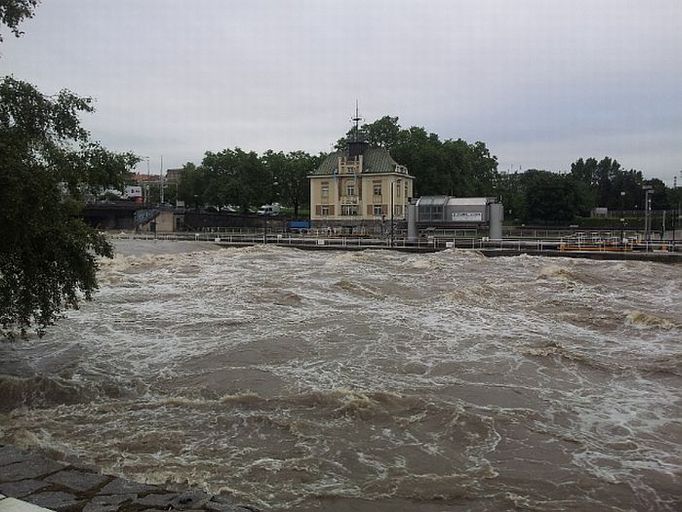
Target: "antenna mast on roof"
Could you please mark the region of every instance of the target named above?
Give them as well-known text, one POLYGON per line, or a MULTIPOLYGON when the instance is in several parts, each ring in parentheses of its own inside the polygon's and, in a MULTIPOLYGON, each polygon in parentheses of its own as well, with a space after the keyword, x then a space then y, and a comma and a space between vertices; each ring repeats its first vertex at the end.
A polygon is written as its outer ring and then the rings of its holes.
POLYGON ((359 136, 358 138, 359 132, 359 122, 364 119, 360 117, 359 114, 358 104, 358 100, 356 98, 356 102, 355 117, 351 118, 351 121, 353 121, 355 125, 354 130, 353 140, 354 142, 358 142, 359 136))

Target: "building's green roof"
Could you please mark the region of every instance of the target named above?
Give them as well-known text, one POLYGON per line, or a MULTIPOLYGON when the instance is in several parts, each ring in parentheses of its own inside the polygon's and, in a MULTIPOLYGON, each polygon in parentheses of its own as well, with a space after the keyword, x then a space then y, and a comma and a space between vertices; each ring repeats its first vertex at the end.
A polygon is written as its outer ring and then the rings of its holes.
MULTIPOLYGON (((391 173, 396 171, 397 162, 394 160, 386 149, 376 147, 374 148, 368 148, 363 151, 363 173, 391 173)), ((311 175, 331 175, 337 172, 338 157, 347 156, 347 151, 338 151, 327 156, 316 170, 311 173, 311 175)))

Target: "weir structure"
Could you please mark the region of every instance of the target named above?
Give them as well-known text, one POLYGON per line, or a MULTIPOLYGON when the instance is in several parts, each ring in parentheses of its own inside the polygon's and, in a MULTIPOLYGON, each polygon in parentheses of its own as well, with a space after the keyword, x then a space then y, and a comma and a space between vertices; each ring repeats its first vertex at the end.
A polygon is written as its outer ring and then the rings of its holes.
POLYGON ((489 232, 489 240, 501 240, 504 211, 503 205, 491 197, 465 197, 461 198, 449 196, 423 196, 412 200, 407 208, 407 222, 408 240, 413 242, 417 240, 420 230, 432 228, 465 229, 470 228, 483 229, 487 228, 489 232))

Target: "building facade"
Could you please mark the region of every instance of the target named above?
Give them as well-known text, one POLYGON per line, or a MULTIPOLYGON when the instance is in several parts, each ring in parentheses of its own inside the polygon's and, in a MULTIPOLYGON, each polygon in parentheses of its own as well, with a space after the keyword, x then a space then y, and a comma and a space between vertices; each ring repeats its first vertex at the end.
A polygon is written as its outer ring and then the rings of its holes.
POLYGON ((490 223, 492 205, 499 204, 495 197, 462 197, 440 196, 423 196, 415 201, 416 222, 424 226, 437 226, 446 225, 454 227, 464 227, 474 225, 482 225, 490 223))
POLYGON ((404 219, 409 198, 413 195, 413 178, 405 167, 397 163, 384 148, 370 147, 366 142, 350 142, 347 149, 330 154, 309 177, 310 187, 311 220, 314 226, 350 226, 404 219))

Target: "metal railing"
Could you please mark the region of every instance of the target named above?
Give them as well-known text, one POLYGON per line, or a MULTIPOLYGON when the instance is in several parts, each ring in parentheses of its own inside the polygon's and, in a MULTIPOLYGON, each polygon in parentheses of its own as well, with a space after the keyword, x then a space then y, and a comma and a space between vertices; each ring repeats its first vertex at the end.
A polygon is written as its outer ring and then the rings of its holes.
POLYGON ((626 243, 603 240, 596 241, 566 238, 552 239, 513 239, 491 240, 479 237, 453 238, 429 237, 412 240, 402 237, 391 240, 386 238, 317 236, 302 234, 242 233, 234 232, 160 233, 121 233, 108 235, 115 239, 186 241, 199 241, 233 245, 271 244, 286 246, 352 249, 361 249, 365 248, 430 250, 435 251, 449 249, 490 250, 542 252, 638 252, 682 253, 682 241, 630 241, 626 243))

